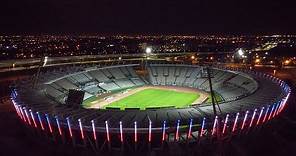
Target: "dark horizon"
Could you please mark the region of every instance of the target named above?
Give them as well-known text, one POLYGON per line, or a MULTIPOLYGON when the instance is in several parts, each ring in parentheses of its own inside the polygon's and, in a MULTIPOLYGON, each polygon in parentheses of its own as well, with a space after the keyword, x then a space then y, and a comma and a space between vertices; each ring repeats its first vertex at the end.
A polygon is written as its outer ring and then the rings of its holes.
POLYGON ((221 1, 190 0, 179 2, 170 0, 154 1, 140 1, 135 0, 123 1, 102 1, 88 0, 84 1, 72 0, 28 0, 24 1, 18 0, 5 0, 1 2, 0 17, 0 34, 186 34, 190 35, 201 34, 228 34, 232 35, 247 34, 296 34, 295 7, 293 0, 274 1, 262 0, 251 0, 235 1, 237 0, 221 1))

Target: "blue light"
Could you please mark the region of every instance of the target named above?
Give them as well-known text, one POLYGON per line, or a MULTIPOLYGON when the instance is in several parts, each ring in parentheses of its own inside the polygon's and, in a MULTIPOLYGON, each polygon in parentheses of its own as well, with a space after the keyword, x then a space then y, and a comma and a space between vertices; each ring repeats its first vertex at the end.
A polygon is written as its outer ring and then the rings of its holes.
POLYGON ((177 120, 177 127, 175 136, 175 140, 178 141, 179 139, 179 132, 180 120, 177 120))
POLYGON ((44 127, 42 122, 41 117, 39 112, 37 112, 38 119, 42 130, 44 130, 44 127))
POLYGON ((189 128, 187 138, 190 138, 191 137, 192 129, 193 119, 190 119, 189 128))
POLYGON ((204 116, 202 123, 201 132, 200 133, 200 137, 202 137, 202 136, 204 132, 203 133, 204 129, 205 123, 206 118, 204 116))
POLYGON ((49 128, 49 129, 51 133, 53 132, 50 121, 48 114, 45 114, 46 118, 49 128))
POLYGON ((56 122, 58 127, 59 133, 62 137, 62 133, 61 128, 59 122, 58 116, 55 116, 56 122))
POLYGON ((73 136, 70 122, 69 117, 66 118, 69 132, 71 139, 72 137, 73 136))
POLYGON ((166 131, 165 133, 166 127, 166 121, 163 121, 163 127, 162 131, 163 131, 162 137, 162 141, 166 140, 165 139, 165 135, 166 131))

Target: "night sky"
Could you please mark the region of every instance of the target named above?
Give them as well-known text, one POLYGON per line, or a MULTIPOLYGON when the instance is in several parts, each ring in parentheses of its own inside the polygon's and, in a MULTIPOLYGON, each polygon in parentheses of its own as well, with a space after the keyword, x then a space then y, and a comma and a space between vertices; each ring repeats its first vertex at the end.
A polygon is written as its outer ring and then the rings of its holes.
POLYGON ((1 0, 0 5, 0 34, 31 34, 48 33, 53 34, 66 33, 102 33, 111 34, 115 33, 130 34, 140 33, 145 34, 198 34, 202 33, 221 34, 243 34, 266 33, 296 33, 296 7, 295 0, 192 0, 181 0, 177 1, 173 0, 113 0, 1 0))

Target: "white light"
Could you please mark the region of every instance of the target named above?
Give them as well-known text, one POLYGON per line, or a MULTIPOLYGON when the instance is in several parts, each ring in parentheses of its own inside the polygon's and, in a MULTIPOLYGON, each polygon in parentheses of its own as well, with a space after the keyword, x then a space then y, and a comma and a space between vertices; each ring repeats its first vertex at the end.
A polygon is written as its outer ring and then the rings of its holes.
POLYGON ((146 52, 148 54, 150 54, 152 52, 152 48, 150 47, 146 47, 145 53, 146 52))
POLYGON ((48 57, 46 55, 44 58, 43 66, 45 66, 48 60, 48 57))
POLYGON ((244 55, 244 53, 242 49, 240 49, 239 48, 238 53, 240 56, 244 55))

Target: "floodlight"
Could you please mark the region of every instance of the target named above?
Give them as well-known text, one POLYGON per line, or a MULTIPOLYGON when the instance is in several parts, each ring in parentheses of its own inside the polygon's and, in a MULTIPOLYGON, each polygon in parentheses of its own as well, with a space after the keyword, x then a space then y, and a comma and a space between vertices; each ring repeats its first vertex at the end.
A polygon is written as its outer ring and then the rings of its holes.
POLYGON ((242 56, 244 55, 244 51, 241 49, 239 49, 238 52, 239 55, 242 56))
POLYGON ((46 55, 44 58, 43 64, 43 68, 45 66, 48 60, 48 57, 46 55))
POLYGON ((150 47, 146 47, 145 51, 148 55, 149 54, 152 52, 152 48, 150 47))

